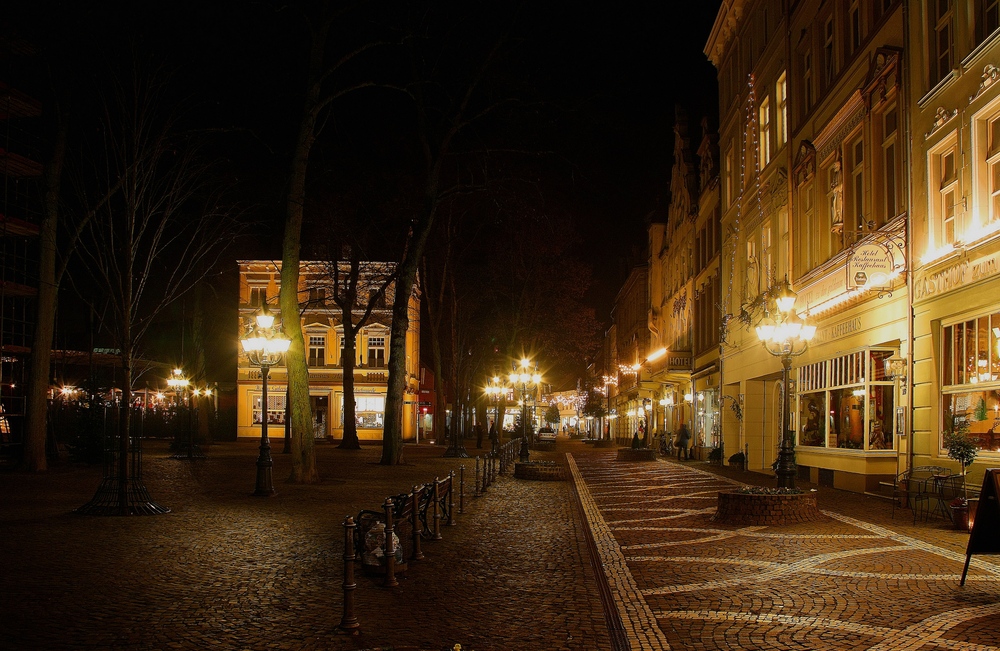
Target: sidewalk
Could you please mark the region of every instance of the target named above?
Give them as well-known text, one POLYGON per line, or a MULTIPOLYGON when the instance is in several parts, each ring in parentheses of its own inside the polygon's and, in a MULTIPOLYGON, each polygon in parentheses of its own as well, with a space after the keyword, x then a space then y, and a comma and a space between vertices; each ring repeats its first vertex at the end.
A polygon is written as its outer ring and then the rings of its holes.
POLYGON ((967 586, 957 587, 968 536, 934 521, 913 525, 908 510, 891 519, 888 502, 830 489, 819 489, 819 504, 831 517, 827 522, 768 529, 713 524, 714 494, 734 479, 765 484, 767 477, 694 462, 618 463, 614 452, 559 438, 556 453, 532 452, 532 458, 567 462, 572 482, 529 482, 503 477, 483 497, 473 498, 474 459, 443 459, 444 446, 407 446, 402 467, 378 466, 379 448, 345 451, 321 444, 318 450, 320 485, 286 485, 289 457, 275 453, 276 497, 252 498, 257 450, 252 443, 225 443, 208 448, 206 461, 171 460, 162 441, 147 444, 144 481, 155 501, 172 509, 167 515, 129 518, 81 517, 70 512, 90 499, 100 480, 100 468, 61 467, 43 476, 0 473, 0 553, 6 561, 0 593, 0 649, 348 649, 473 650, 602 650, 614 648, 590 554, 596 553, 611 599, 631 649, 1000 649, 1000 571, 996 557, 975 557, 967 586), (455 527, 443 528, 444 540, 424 543, 425 560, 413 563, 398 589, 386 589, 359 572, 355 611, 362 634, 346 637, 336 630, 342 613, 343 519, 365 508, 376 509, 384 498, 457 469, 465 465, 466 502, 455 527))

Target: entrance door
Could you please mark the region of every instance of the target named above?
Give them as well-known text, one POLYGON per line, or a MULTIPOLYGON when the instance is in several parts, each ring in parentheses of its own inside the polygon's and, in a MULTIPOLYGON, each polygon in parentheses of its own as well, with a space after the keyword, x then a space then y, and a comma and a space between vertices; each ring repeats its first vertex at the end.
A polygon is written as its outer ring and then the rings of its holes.
POLYGON ((329 433, 328 429, 329 419, 329 398, 325 395, 320 396, 310 396, 310 400, 314 435, 315 439, 324 439, 328 437, 329 433))

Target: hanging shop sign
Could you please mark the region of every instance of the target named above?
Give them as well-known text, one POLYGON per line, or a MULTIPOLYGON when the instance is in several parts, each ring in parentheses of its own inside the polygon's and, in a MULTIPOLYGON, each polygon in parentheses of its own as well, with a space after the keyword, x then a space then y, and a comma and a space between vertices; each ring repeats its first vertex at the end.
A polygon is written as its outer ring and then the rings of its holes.
POLYGON ((896 264, 890 251, 884 245, 877 243, 862 244, 855 248, 848 257, 846 266, 847 274, 847 286, 848 290, 859 289, 887 290, 891 288, 893 273, 896 269, 896 264))

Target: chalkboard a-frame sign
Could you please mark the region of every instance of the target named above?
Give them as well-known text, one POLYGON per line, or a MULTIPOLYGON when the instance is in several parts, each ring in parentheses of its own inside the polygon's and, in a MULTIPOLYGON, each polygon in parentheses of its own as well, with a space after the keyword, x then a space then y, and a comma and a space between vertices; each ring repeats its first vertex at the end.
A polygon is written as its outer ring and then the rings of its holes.
POLYGON ((1000 468, 986 469, 980 498, 967 549, 967 555, 960 583, 964 587, 972 554, 1000 554, 1000 468))

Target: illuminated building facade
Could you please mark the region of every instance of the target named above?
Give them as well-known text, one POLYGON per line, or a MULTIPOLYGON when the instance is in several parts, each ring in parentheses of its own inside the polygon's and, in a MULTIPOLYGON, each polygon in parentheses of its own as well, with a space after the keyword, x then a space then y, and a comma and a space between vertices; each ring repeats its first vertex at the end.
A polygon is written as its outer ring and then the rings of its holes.
MULTIPOLYGON (((344 331, 341 308, 334 303, 328 263, 302 262, 300 269, 299 304, 309 377, 314 433, 317 439, 340 440, 343 435, 344 393, 343 378, 344 331)), ((358 436, 362 442, 382 441, 388 374, 389 343, 394 286, 390 284, 383 298, 378 299, 370 319, 357 335, 355 342, 354 395, 358 436)), ((284 362, 271 370, 268 385, 268 405, 262 411, 260 370, 250 365, 242 352, 238 364, 237 432, 239 438, 256 438, 260 436, 261 419, 265 410, 269 425, 269 435, 280 439, 284 436, 287 374, 284 362)), ((277 298, 280 287, 280 263, 269 261, 239 261, 240 290, 238 338, 246 333, 246 325, 264 302, 280 318, 277 298)), ((409 302, 409 326, 406 336, 406 379, 402 421, 404 441, 415 441, 418 430, 419 375, 419 296, 416 288, 409 302)), ((359 287, 371 286, 384 277, 391 263, 363 263, 359 287)), ((355 319, 360 317, 366 306, 361 304, 354 308, 355 319)))
POLYGON ((908 103, 911 108, 912 175, 913 331, 910 374, 913 397, 913 464, 958 466, 944 457, 943 436, 948 431, 966 426, 981 448, 979 462, 972 467, 973 483, 981 479, 982 466, 996 465, 1000 457, 1000 267, 1000 82, 1000 10, 996 2, 961 2, 921 3, 912 7, 907 33, 911 44, 908 103))
POLYGON ((817 326, 815 340, 793 361, 789 428, 794 431, 799 479, 856 491, 874 491, 897 472, 910 444, 904 424, 908 397, 898 371, 889 371, 889 361, 908 357, 910 334, 907 248, 908 148, 904 131, 909 113, 904 87, 904 17, 900 0, 786 3, 778 0, 724 2, 705 49, 719 73, 722 226, 723 398, 740 408, 721 412, 726 451, 749 449, 748 468, 768 471, 777 456, 783 414, 779 359, 762 348, 753 327, 769 317, 774 296, 786 280, 798 295, 795 311, 817 326))

